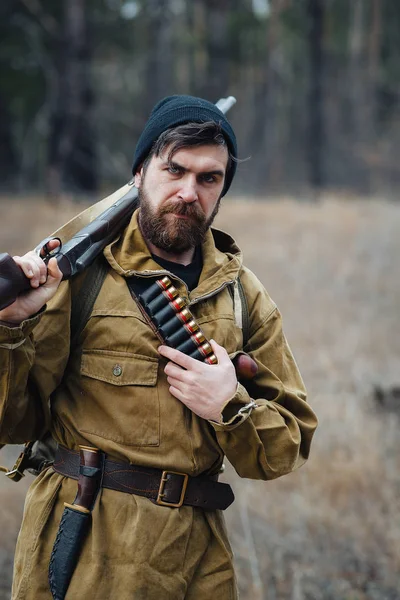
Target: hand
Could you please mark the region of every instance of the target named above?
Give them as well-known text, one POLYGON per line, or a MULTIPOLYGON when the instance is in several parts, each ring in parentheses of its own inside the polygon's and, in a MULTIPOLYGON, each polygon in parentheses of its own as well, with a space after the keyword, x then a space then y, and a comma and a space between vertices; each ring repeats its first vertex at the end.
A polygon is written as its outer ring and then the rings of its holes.
MULTIPOLYGON (((31 251, 26 254, 22 257, 14 256, 15 262, 19 265, 26 276, 30 281, 32 289, 24 294, 19 295, 15 302, 4 309, 0 311, 0 321, 6 322, 12 325, 18 325, 23 321, 37 312, 54 296, 62 278, 62 273, 58 266, 56 258, 51 258, 46 266, 44 262, 35 252, 31 251)), ((49 250, 54 250, 59 244, 59 240, 51 240, 48 244, 49 250)))
POLYGON ((163 345, 158 348, 160 354, 170 360, 164 370, 170 385, 169 392, 183 403, 193 412, 204 419, 220 422, 221 418, 221 412, 227 401, 234 396, 237 386, 237 381, 235 369, 225 349, 214 341, 210 339, 210 343, 218 361, 217 365, 210 365, 187 356, 178 350, 163 345))

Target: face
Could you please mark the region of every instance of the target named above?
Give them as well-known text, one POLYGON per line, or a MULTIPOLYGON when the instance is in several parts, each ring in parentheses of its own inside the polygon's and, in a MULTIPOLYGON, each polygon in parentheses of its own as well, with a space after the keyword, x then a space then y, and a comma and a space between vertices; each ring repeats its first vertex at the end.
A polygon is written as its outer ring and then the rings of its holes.
POLYGON ((201 243, 207 230, 211 225, 218 211, 228 159, 228 152, 225 146, 213 145, 207 145, 191 148, 185 148, 177 151, 168 162, 168 147, 161 156, 153 156, 145 172, 142 170, 135 175, 135 184, 139 191, 140 208, 139 217, 140 226, 145 239, 163 250, 177 253, 186 251, 201 243))

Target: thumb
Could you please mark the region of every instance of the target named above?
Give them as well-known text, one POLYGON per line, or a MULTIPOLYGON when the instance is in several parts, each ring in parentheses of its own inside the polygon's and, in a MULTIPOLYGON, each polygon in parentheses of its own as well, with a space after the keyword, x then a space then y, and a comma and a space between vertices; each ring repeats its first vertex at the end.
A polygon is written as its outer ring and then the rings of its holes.
POLYGON ((48 269, 48 282, 52 284, 55 280, 57 282, 61 281, 63 275, 60 269, 59 270, 57 259, 54 257, 49 260, 47 267, 48 269))
POLYGON ((229 362, 230 362, 229 356, 227 352, 224 347, 219 345, 214 339, 210 339, 210 343, 214 353, 217 359, 219 364, 223 364, 229 362))

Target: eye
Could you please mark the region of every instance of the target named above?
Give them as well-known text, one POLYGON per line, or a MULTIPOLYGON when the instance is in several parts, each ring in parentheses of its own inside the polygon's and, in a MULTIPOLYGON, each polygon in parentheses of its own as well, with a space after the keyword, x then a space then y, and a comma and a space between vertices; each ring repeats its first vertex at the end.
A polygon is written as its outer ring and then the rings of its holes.
POLYGON ((202 181, 206 183, 212 184, 217 182, 217 178, 215 175, 211 174, 203 174, 202 177, 202 181))
POLYGON ((173 163, 169 163, 167 167, 167 171, 172 174, 175 175, 179 174, 182 171, 180 167, 173 163))

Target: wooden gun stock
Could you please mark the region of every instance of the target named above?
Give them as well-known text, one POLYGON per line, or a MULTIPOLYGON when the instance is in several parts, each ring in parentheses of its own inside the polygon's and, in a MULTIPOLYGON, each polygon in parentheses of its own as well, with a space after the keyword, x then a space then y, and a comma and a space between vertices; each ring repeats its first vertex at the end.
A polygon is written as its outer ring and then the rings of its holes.
POLYGON ((21 293, 31 290, 30 280, 25 275, 21 269, 9 254, 5 253, 0 253, 0 311, 14 302, 21 293))

